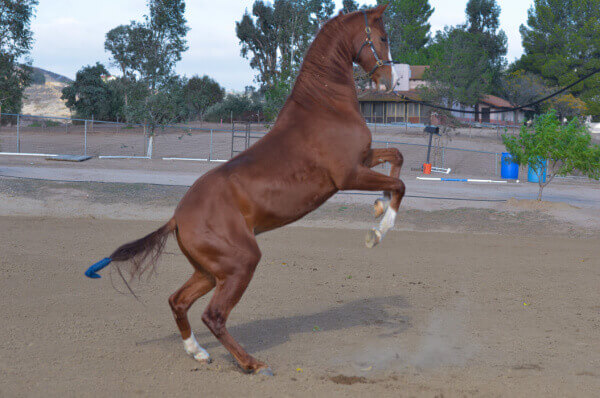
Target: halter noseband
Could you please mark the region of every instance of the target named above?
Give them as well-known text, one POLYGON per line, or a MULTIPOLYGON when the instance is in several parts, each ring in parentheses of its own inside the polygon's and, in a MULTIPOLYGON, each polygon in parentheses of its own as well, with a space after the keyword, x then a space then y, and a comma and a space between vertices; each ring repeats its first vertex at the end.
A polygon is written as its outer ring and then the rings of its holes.
POLYGON ((371 39, 371 28, 369 27, 367 14, 364 10, 362 12, 365 18, 365 30, 367 37, 365 41, 360 48, 356 57, 353 61, 357 64, 361 53, 365 46, 369 45, 376 61, 376 63, 372 70, 366 75, 371 78, 374 73, 381 67, 385 65, 393 65, 393 61, 389 60, 390 61, 385 61, 381 60, 376 51, 373 43, 371 39))

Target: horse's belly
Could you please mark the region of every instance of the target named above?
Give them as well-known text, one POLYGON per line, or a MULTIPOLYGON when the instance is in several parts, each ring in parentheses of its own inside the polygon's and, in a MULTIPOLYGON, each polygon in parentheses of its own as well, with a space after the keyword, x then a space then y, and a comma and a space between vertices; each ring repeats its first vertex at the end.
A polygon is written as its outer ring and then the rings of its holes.
POLYGON ((274 190, 269 190, 265 193, 265 197, 257 203, 257 210, 255 220, 255 230, 257 233, 266 231, 286 225, 295 221, 301 218, 319 207, 338 191, 332 185, 324 189, 315 189, 314 184, 298 184, 284 191, 274 190))

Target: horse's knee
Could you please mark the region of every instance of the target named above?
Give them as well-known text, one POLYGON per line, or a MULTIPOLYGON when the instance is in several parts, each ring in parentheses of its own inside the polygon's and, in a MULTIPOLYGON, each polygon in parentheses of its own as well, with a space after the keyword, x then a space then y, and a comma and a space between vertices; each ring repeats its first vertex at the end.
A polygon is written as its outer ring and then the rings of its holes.
POLYGON ((173 313, 178 317, 179 317, 183 314, 185 314, 187 310, 187 306, 185 304, 181 303, 179 299, 179 294, 175 293, 170 296, 168 300, 170 308, 171 308, 173 313))
POLYGON ((401 197, 403 197, 405 193, 406 188, 404 183, 402 180, 398 180, 397 186, 396 190, 400 196, 401 197))
POLYGON ((216 337, 218 338, 222 336, 225 330, 225 326, 226 320, 221 311, 215 309, 207 308, 203 314, 201 318, 203 322, 216 337))
POLYGON ((175 293, 168 298, 169 305, 174 313, 175 311, 176 313, 177 305, 177 294, 175 293))
POLYGON ((393 152, 393 158, 394 156, 393 163, 399 167, 402 167, 404 160, 402 153, 396 148, 392 148, 393 152))

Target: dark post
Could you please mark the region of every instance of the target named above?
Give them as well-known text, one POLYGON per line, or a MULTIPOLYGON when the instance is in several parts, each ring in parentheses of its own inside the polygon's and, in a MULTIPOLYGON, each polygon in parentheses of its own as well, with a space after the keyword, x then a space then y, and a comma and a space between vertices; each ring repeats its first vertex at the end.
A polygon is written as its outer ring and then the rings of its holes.
POLYGON ((436 135, 440 135, 439 131, 439 127, 433 126, 426 126, 424 130, 424 132, 429 133, 429 140, 427 156, 426 163, 430 164, 430 156, 432 144, 432 139, 434 134, 436 135))

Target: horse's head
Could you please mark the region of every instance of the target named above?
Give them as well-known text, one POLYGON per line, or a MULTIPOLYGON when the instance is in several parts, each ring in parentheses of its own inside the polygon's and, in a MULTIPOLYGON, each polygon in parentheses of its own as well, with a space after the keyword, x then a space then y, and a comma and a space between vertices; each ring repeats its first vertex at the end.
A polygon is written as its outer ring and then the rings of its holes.
POLYGON ((382 15, 389 4, 385 4, 369 10, 358 12, 361 27, 357 29, 352 41, 354 49, 354 62, 360 65, 362 68, 375 83, 378 89, 383 84, 387 90, 391 90, 397 85, 398 79, 393 67, 393 63, 391 58, 389 38, 383 24, 382 15))

